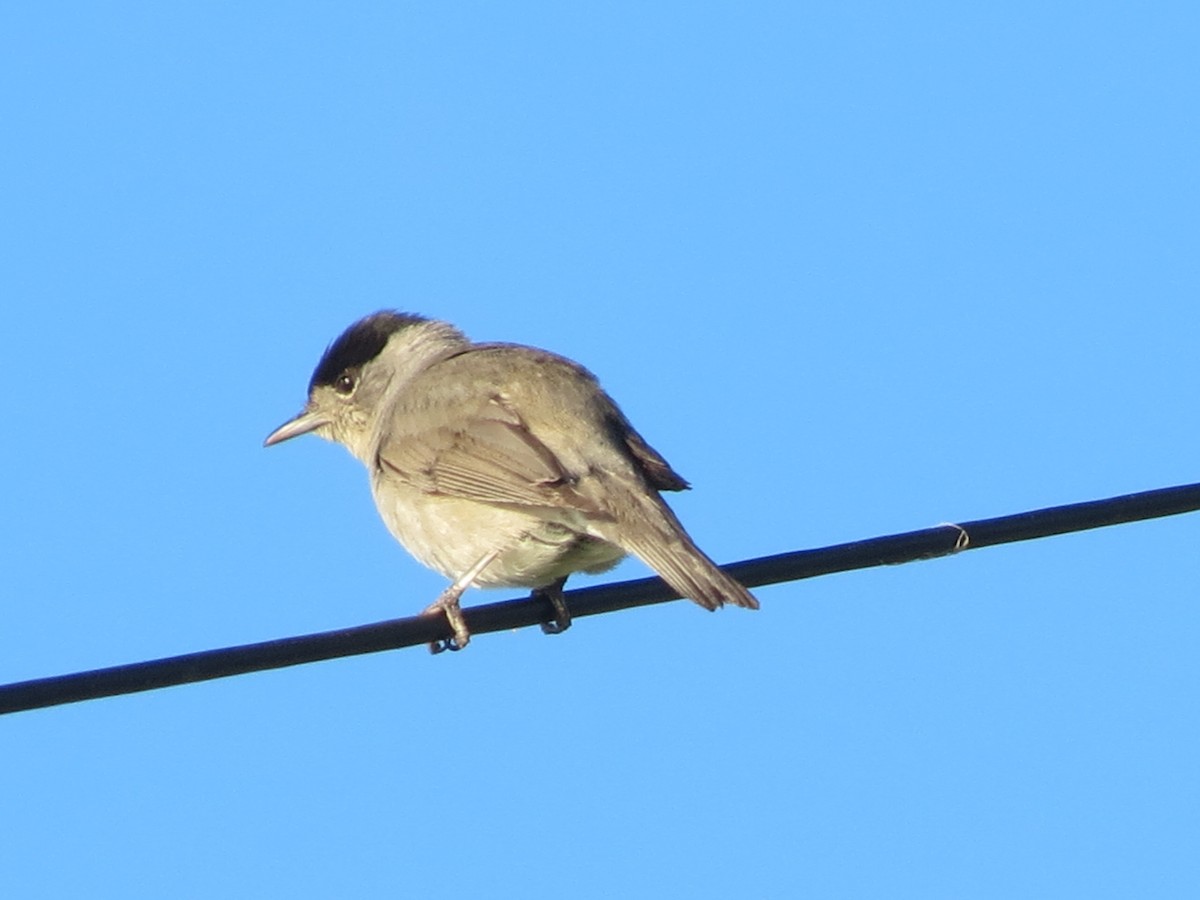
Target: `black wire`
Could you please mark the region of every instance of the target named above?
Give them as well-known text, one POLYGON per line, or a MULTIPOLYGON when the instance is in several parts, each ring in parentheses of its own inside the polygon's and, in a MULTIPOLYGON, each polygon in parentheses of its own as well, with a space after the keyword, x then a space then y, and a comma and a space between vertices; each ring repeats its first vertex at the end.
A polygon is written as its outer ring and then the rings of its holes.
MULTIPOLYGON (((751 587, 876 566, 933 558, 972 549, 1200 510, 1200 484, 1193 484, 951 525, 744 561, 724 567, 734 578, 751 587)), ((452 636, 444 616, 416 616, 345 629, 202 652, 0 686, 0 714, 148 690, 268 669, 430 643, 452 636)), ((578 618, 678 599, 679 595, 657 577, 571 590, 564 594, 573 617, 578 618)), ((548 599, 528 598, 481 605, 463 610, 469 629, 475 635, 550 622, 555 617, 548 599)))

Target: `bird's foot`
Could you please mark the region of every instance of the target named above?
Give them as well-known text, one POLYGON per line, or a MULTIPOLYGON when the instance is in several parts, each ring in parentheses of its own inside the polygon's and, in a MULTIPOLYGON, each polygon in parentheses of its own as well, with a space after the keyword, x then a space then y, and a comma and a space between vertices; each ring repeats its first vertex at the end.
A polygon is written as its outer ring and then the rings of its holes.
POLYGON ((448 650, 457 651, 466 647, 470 640, 470 633, 460 606, 460 599, 463 593, 499 554, 500 550, 492 550, 487 553, 453 583, 425 610, 423 614, 432 614, 441 613, 445 615, 453 631, 452 637, 429 643, 430 653, 437 654, 448 650))
POLYGON ((552 605, 554 612, 554 622, 539 623, 544 634, 559 634, 565 631, 571 626, 572 616, 566 604, 562 589, 566 579, 564 578, 547 587, 535 589, 532 593, 532 597, 547 599, 552 605))
POLYGON ((442 593, 437 600, 422 612, 427 615, 444 614, 454 633, 452 637, 430 642, 429 647, 430 653, 437 654, 446 651, 457 651, 466 647, 470 640, 470 633, 465 621, 459 601, 462 592, 453 586, 442 593))

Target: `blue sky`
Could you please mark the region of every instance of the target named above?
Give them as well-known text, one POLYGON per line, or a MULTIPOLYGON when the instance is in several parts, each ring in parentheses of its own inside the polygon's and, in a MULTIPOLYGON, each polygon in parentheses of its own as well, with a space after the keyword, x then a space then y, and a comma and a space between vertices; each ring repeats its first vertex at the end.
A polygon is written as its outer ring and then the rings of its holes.
MULTIPOLYGON (((695 490, 671 501, 699 543, 721 562, 1197 480, 1200 12, 1186 3, 371 4, 170 3, 18 4, 0 12, 0 323, 7 380, 0 529, 0 681, 6 682, 376 621, 421 610, 445 583, 395 546, 375 515, 362 469, 341 449, 312 438, 264 451, 261 438, 299 408, 310 371, 327 342, 361 314, 389 306, 449 319, 477 338, 541 345, 585 362, 695 490)), ((1193 897, 1200 888, 1198 518, 1181 517, 758 590, 762 611, 706 614, 686 602, 589 619, 556 639, 531 630, 481 637, 463 654, 387 653, 0 718, 0 892, 10 897, 323 896, 1193 897)), ((645 575, 632 561, 613 577, 645 575)))

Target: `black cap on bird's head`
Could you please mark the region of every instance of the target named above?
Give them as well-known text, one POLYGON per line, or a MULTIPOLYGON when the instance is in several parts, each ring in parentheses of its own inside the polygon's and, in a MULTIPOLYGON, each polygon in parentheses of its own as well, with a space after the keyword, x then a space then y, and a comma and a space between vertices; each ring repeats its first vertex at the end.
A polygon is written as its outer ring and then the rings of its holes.
POLYGON ((418 315, 393 311, 380 311, 355 322, 327 347, 311 376, 308 388, 308 403, 300 414, 270 434, 264 444, 268 446, 311 432, 345 443, 358 437, 365 415, 363 411, 387 383, 389 374, 394 373, 401 357, 397 356, 390 367, 386 366, 377 372, 384 378, 369 379, 370 365, 382 355, 394 336, 411 329, 412 341, 405 349, 415 351, 414 361, 418 364, 424 359, 417 348, 434 348, 439 354, 446 348, 468 343, 465 336, 451 325, 418 315), (365 382, 368 388, 365 399, 359 387, 365 382))
POLYGON ((328 346, 313 373, 309 383, 309 392, 320 385, 331 386, 340 375, 349 369, 361 367, 378 356, 382 351, 393 334, 410 326, 428 322, 427 318, 418 315, 391 311, 380 311, 355 322, 328 346))

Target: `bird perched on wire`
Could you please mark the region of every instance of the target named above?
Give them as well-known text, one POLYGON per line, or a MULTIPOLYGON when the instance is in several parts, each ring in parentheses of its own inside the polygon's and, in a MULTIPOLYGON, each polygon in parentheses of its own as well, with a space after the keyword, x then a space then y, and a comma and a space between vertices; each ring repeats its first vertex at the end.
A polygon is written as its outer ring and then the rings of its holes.
POLYGON ((367 467, 377 509, 391 533, 417 560, 454 580, 425 612, 445 614, 454 636, 431 649, 462 649, 471 638, 459 602, 468 586, 528 587, 551 602, 556 620, 541 627, 550 633, 566 630, 571 620, 561 589, 571 572, 605 572, 627 554, 638 556, 679 593, 711 611, 727 603, 756 610, 758 601, 698 548, 658 492, 685 490, 689 484, 641 437, 587 369, 563 357, 519 344, 473 343, 451 324, 404 313, 383 310, 354 323, 329 346, 312 373, 305 409, 265 438, 266 447, 309 432, 342 444, 367 467))

